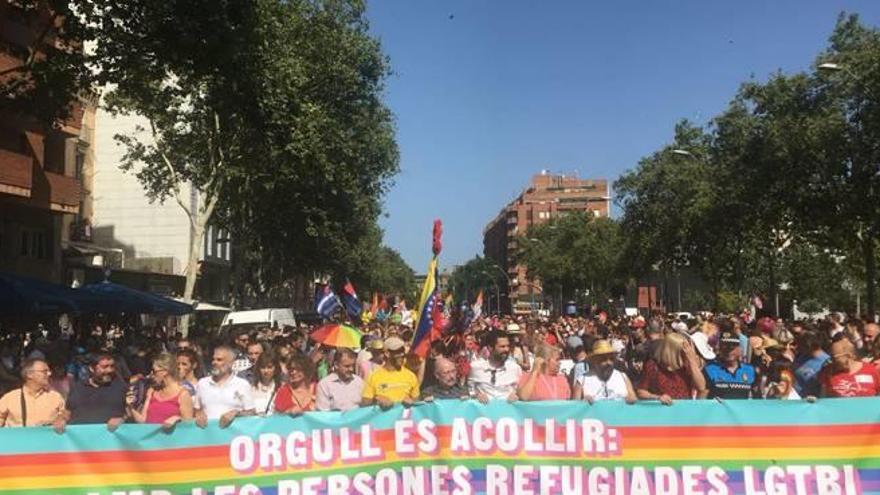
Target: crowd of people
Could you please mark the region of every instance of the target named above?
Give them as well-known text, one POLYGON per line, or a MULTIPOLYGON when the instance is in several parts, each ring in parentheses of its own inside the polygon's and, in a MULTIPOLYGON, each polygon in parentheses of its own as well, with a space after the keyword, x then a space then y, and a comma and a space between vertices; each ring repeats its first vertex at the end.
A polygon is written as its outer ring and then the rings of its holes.
POLYGON ((178 423, 190 421, 203 428, 213 419, 225 428, 240 416, 299 415, 317 411, 345 411, 360 407, 409 406, 438 399, 521 401, 568 400, 592 402, 611 400, 627 402, 656 401, 669 406, 683 400, 777 399, 814 401, 826 397, 874 396, 880 393, 878 324, 837 313, 819 322, 787 321, 766 317, 750 323, 737 316, 707 315, 686 321, 668 316, 612 317, 602 313, 589 317, 528 318, 482 317, 464 329, 431 342, 429 355, 422 358, 410 351, 413 329, 386 321, 365 324, 359 349, 336 348, 311 341, 309 326, 274 328, 244 328, 225 334, 207 332, 191 339, 159 328, 139 329, 93 325, 74 333, 40 327, 29 333, 7 332, 0 344, 0 427, 51 426, 61 434, 68 425, 102 423, 112 431, 125 422, 156 424, 170 432, 178 423))

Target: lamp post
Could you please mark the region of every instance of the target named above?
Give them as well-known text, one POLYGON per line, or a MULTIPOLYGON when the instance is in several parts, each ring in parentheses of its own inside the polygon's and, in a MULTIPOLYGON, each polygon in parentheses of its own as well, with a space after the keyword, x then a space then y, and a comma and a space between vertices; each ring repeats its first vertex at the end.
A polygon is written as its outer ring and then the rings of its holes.
MULTIPOLYGON (((511 292, 510 290, 513 285, 512 279, 510 277, 499 265, 493 262, 488 265, 486 265, 495 269, 503 275, 506 280, 508 284, 508 296, 510 296, 511 292)), ((490 278, 496 285, 496 294, 500 294, 497 283, 494 278, 487 273, 488 272, 483 271, 483 273, 490 277, 490 278)), ((501 313, 500 302, 500 298, 496 301, 497 307, 497 311, 500 316, 501 313)))
MULTIPOLYGON (((500 315, 501 312, 500 307, 500 289, 498 284, 494 277, 484 270, 484 271, 480 272, 488 277, 495 287, 496 291, 496 312, 500 315)), ((491 304, 489 309, 491 314, 491 304)))

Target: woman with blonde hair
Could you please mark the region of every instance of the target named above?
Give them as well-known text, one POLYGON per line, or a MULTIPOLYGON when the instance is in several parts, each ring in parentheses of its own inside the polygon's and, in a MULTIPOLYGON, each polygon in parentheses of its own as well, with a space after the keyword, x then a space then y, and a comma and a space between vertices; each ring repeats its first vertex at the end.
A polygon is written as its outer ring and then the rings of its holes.
POLYGON ((181 421, 188 421, 193 419, 193 403, 191 394, 182 386, 179 380, 178 368, 175 356, 164 351, 154 359, 152 365, 152 372, 150 376, 151 386, 147 393, 143 406, 139 410, 134 407, 135 396, 131 391, 126 397, 126 407, 130 416, 140 423, 162 424, 164 429, 169 430, 181 421))
POLYGON ((685 399, 702 398, 706 393, 706 382, 701 369, 701 362, 690 339, 678 333, 670 333, 664 337, 656 349, 653 358, 648 360, 645 364, 642 376, 637 388, 637 394, 640 400, 658 400, 665 405, 671 405, 674 399, 685 399))
POLYGON ((539 344, 535 351, 534 364, 529 373, 523 373, 520 378, 517 393, 520 400, 529 401, 552 400, 568 400, 571 396, 571 391, 567 376, 560 374, 560 365, 561 349, 547 344, 539 344))

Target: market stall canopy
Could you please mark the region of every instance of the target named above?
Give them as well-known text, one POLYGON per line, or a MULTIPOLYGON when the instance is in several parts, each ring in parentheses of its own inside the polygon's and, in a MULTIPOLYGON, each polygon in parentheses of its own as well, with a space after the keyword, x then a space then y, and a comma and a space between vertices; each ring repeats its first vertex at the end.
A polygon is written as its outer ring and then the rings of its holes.
POLYGON ((156 314, 181 315, 193 312, 193 308, 191 305, 175 301, 175 300, 107 281, 85 285, 79 290, 101 296, 106 301, 113 301, 115 308, 114 312, 119 312, 145 314, 156 314))
POLYGON ((77 295, 75 290, 59 285, 7 273, 0 273, 0 315, 56 314, 80 311, 76 301, 77 295))

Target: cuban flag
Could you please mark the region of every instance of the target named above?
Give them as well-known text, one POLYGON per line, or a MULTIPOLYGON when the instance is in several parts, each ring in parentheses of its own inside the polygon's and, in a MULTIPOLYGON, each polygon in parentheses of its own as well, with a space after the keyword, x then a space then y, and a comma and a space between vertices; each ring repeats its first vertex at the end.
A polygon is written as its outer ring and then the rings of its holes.
POLYGON ((350 281, 347 281, 343 287, 341 297, 346 311, 350 318, 355 319, 359 319, 363 310, 362 304, 359 300, 354 288, 350 281))
POLYGON ((316 287, 315 304, 315 312, 321 315, 325 319, 330 319, 333 315, 341 306, 339 299, 327 283, 316 287))

